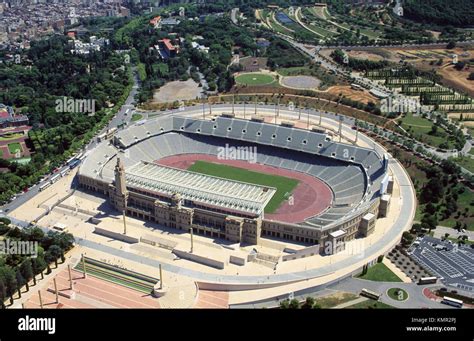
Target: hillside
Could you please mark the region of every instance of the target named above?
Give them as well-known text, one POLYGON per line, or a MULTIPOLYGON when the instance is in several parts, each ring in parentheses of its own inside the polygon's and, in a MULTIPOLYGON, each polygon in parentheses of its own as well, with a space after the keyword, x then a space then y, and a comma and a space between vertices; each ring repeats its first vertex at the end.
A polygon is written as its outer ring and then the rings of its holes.
POLYGON ((461 27, 474 25, 474 0, 406 0, 404 6, 405 17, 415 21, 421 22, 426 24, 449 25, 461 27))

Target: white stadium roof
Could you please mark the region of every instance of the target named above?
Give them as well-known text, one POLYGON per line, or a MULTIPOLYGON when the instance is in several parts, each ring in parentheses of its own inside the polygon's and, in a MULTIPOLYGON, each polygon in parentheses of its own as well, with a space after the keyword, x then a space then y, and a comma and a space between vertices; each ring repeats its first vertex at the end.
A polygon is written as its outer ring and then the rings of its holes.
POLYGON ((233 210, 257 214, 261 214, 269 201, 276 192, 275 188, 256 185, 202 174, 164 166, 142 161, 127 169, 126 172, 126 180, 127 186, 172 195, 176 193, 180 195, 183 199, 226 208, 233 210))

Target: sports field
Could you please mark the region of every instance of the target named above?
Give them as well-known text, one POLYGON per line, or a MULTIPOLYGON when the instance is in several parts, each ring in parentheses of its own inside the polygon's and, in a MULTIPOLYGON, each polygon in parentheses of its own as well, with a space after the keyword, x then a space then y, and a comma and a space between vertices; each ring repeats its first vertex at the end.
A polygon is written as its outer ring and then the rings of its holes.
POLYGON ((246 74, 242 74, 236 77, 235 79, 237 83, 247 85, 267 85, 273 83, 275 80, 273 76, 267 74, 257 73, 248 73, 246 74))
POLYGON ((275 194, 265 208, 265 213, 273 213, 278 209, 282 202, 286 200, 299 183, 298 180, 280 176, 255 172, 240 168, 224 165, 202 161, 197 161, 187 169, 190 171, 228 179, 265 186, 273 187, 277 189, 275 194))
POLYGON ((15 154, 18 150, 21 151, 21 147, 20 143, 14 142, 16 143, 12 143, 8 144, 8 148, 11 154, 15 154))

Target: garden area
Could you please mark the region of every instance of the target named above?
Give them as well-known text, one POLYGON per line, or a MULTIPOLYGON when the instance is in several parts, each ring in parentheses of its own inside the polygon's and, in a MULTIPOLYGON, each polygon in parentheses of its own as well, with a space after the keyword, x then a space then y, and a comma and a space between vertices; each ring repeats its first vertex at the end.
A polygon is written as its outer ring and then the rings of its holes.
POLYGON ((455 145, 453 140, 447 131, 435 124, 431 121, 419 115, 415 115, 412 113, 407 113, 398 123, 411 135, 417 140, 434 147, 448 150, 449 149, 453 149, 455 145))
POLYGON ((386 265, 380 262, 375 265, 368 268, 365 273, 364 272, 357 278, 374 281, 389 282, 402 282, 400 278, 393 273, 386 265))

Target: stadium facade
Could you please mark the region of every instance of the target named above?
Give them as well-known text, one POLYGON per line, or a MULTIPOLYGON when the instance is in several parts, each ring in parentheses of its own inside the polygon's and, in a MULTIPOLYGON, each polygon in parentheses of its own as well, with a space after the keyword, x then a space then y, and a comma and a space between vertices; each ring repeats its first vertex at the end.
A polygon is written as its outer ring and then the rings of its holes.
POLYGON ((176 116, 163 117, 142 122, 117 133, 111 141, 104 141, 88 155, 79 171, 79 184, 83 189, 95 191, 107 196, 114 207, 127 215, 169 227, 187 231, 192 228, 194 233, 235 242, 259 244, 261 238, 271 237, 311 246, 319 245, 319 253, 334 253, 343 248, 346 241, 367 236, 373 232, 377 217, 386 216, 390 206, 390 194, 394 183, 388 173, 388 156, 378 154, 375 150, 333 141, 331 136, 323 133, 319 129, 309 130, 292 127, 287 124, 278 125, 266 123, 261 119, 245 120, 226 115, 207 119, 200 119, 176 116), (171 156, 196 154, 217 155, 223 145, 239 147, 245 146, 258 148, 256 160, 259 164, 300 172, 319 179, 329 186, 332 196, 329 207, 320 213, 298 222, 284 222, 265 218, 264 208, 275 192, 274 188, 233 181, 159 165, 155 161, 171 156))

